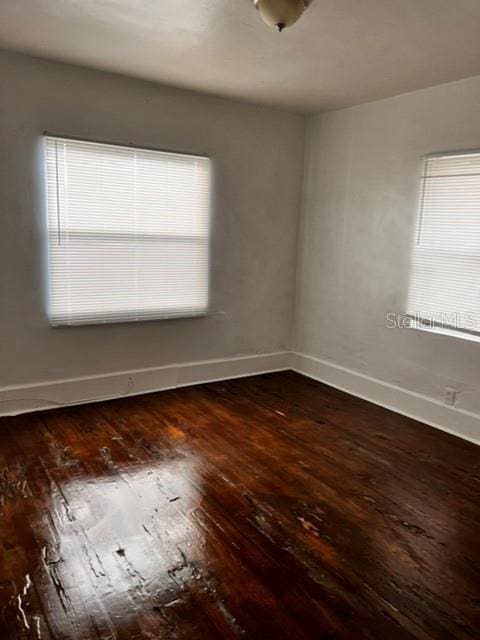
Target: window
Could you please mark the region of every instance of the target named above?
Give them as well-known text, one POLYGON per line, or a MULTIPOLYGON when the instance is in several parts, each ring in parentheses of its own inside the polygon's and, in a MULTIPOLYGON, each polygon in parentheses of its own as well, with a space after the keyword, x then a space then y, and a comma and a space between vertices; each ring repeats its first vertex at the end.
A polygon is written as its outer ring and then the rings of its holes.
POLYGON ((410 285, 407 310, 410 315, 429 325, 455 329, 466 332, 480 333, 480 152, 430 156, 425 159, 411 268, 410 285))
POLYGON ((49 256, 49 315, 52 325, 71 325, 144 320, 201 315, 206 313, 208 301, 209 206, 210 160, 203 157, 46 136, 47 193, 49 256))

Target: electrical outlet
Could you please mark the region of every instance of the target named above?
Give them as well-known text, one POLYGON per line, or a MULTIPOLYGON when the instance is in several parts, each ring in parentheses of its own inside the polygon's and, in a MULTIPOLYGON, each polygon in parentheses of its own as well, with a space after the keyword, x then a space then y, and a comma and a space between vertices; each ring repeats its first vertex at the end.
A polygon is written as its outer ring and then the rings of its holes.
POLYGON ((445 390, 444 397, 444 401, 445 405, 450 406, 454 406, 456 401, 457 392, 455 389, 446 387, 445 390))

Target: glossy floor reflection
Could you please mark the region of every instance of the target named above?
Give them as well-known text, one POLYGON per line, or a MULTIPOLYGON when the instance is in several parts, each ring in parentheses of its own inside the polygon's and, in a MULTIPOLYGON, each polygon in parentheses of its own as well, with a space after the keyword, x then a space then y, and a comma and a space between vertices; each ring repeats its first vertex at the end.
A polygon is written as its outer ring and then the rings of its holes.
POLYGON ((110 639, 165 638, 171 640, 221 638, 289 639, 348 638, 474 638, 479 621, 478 508, 479 448, 292 373, 288 372, 213 384, 80 407, 0 419, 0 638, 110 639))

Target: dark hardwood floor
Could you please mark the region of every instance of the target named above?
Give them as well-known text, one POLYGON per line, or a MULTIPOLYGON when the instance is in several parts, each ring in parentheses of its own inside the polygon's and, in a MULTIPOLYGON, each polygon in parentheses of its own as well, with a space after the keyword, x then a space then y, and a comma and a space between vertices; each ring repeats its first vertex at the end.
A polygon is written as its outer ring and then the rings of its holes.
POLYGON ((480 448, 290 372, 284 372, 0 420, 0 639, 188 639, 249 638, 261 640, 340 638, 397 638, 448 639, 478 638, 480 615, 479 504, 480 448))

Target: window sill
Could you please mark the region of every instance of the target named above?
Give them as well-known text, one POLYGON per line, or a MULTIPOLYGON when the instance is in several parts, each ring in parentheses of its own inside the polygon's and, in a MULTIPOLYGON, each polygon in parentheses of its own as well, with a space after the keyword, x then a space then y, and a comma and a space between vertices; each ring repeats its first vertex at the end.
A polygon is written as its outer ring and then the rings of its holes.
POLYGON ((166 313, 158 315, 150 315, 140 316, 136 318, 132 318, 127 315, 114 317, 111 316, 107 317, 100 315, 96 317, 83 318, 79 317, 68 319, 49 319, 49 323, 52 328, 64 328, 92 326, 110 326, 116 324, 141 324, 147 322, 202 318, 210 314, 205 310, 194 312, 178 312, 166 313))
POLYGON ((437 327, 426 326, 418 322, 412 321, 409 328, 426 332, 469 341, 473 342, 480 343, 480 335, 475 334, 459 330, 437 327))

